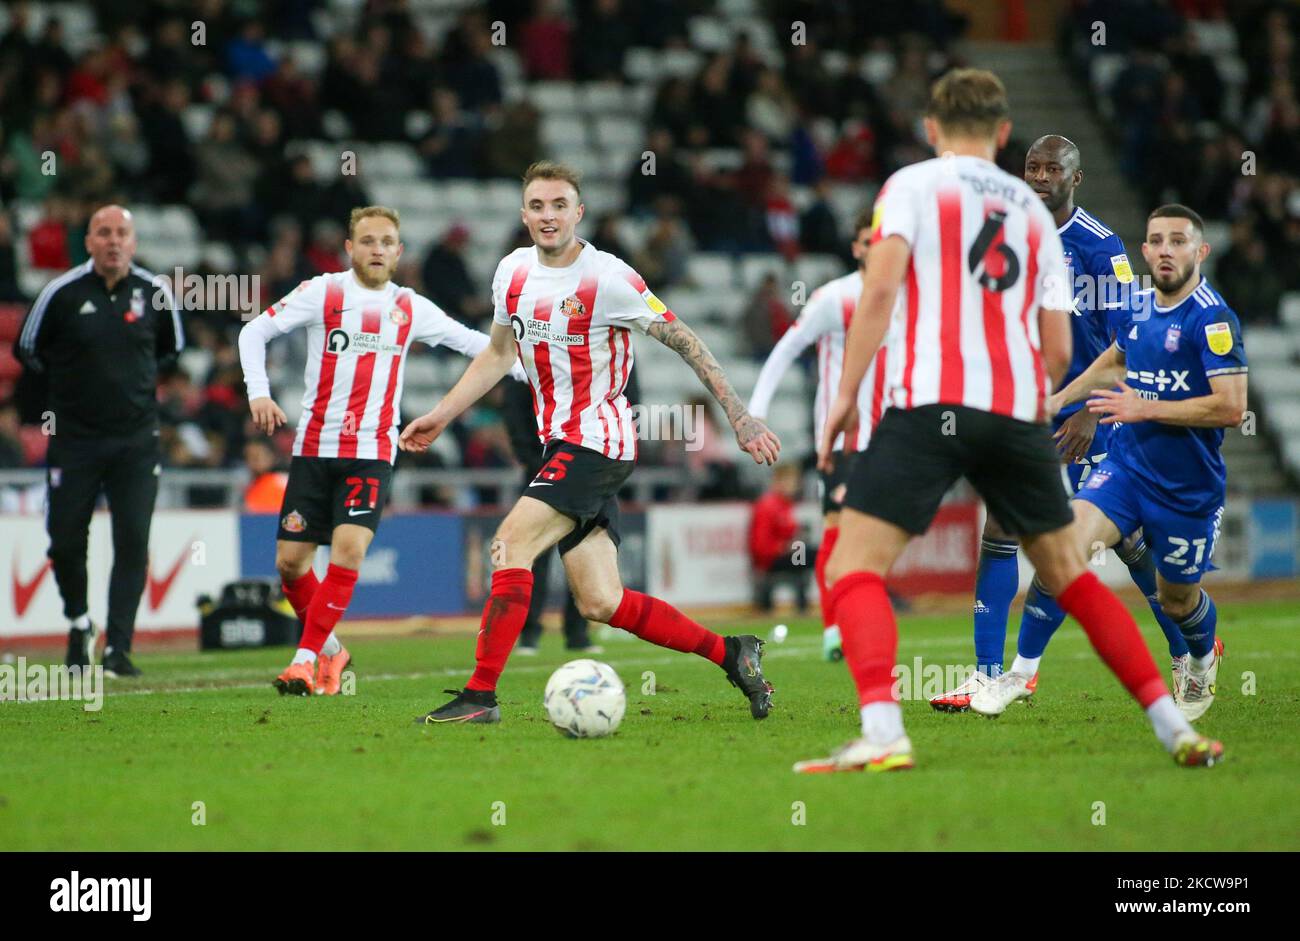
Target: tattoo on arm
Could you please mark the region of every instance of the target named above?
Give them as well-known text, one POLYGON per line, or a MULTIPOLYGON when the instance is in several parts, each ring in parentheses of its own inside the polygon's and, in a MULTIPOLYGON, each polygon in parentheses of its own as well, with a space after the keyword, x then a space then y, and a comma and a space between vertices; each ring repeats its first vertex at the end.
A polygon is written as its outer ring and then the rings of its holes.
POLYGON ((730 424, 735 426, 737 421, 747 416, 747 409, 727 379, 720 365, 704 343, 691 329, 679 320, 657 322, 651 325, 648 334, 679 354, 693 369, 701 381, 723 408, 730 424))

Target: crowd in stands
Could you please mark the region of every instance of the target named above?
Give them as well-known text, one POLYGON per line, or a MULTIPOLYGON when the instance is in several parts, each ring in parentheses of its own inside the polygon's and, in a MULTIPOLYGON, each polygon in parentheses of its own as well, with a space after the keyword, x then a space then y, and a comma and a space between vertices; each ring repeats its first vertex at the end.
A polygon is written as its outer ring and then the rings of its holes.
POLYGON ((1282 294, 1300 289, 1300 6, 1264 0, 1074 0, 1072 16, 1062 23, 1062 45, 1094 92, 1100 110, 1109 116, 1127 178, 1142 191, 1147 205, 1179 200, 1193 207, 1207 219, 1231 222, 1230 244, 1211 246, 1217 256, 1216 285, 1248 322, 1276 323, 1282 294), (1097 23, 1106 26, 1105 42, 1097 42, 1097 23))
MULTIPOLYGON (((526 98, 507 100, 493 50, 504 40, 519 58, 525 80, 625 81, 624 57, 633 46, 669 50, 687 47, 689 17, 713 10, 711 1, 648 5, 617 0, 524 3, 501 0, 463 11, 443 36, 425 35, 405 0, 369 0, 352 29, 321 35, 320 1, 252 5, 216 0, 155 0, 96 8, 99 41, 73 54, 57 14, 33 37, 27 4, 13 4, 0 46, 0 200, 40 204, 41 216, 25 235, 31 266, 54 272, 86 260, 82 239, 89 213, 103 202, 185 204, 194 209, 205 240, 229 244, 238 269, 260 274, 266 305, 306 278, 344 266, 342 221, 352 207, 370 202, 363 176, 341 174, 323 183, 297 141, 338 136, 330 121, 340 115, 350 141, 404 141, 416 147, 431 178, 514 177, 542 154, 538 111, 526 98), (267 39, 318 41, 326 51, 322 70, 308 76, 291 53, 272 56, 267 39), (185 120, 194 102, 216 106, 200 132, 185 120), (41 172, 48 153, 55 154, 57 173, 41 172)), ((782 45, 784 61, 776 68, 742 29, 692 77, 665 78, 655 90, 645 138, 658 163, 653 176, 629 166, 623 206, 601 206, 588 231, 594 242, 631 260, 653 284, 666 287, 682 280, 692 250, 844 253, 844 225, 826 200, 825 181, 877 183, 893 169, 922 156, 912 125, 931 78, 949 64, 945 49, 962 27, 936 0, 925 0, 906 16, 863 18, 844 7, 797 1, 770 4, 766 16, 782 34, 799 20, 807 35, 782 45), (630 252, 619 242, 619 214, 652 219, 646 244, 630 252), (790 186, 812 186, 813 202, 796 212, 790 186), (736 153, 735 165, 721 169, 703 158, 722 149, 736 153), (860 58, 865 69, 844 68, 846 57, 860 58)), ((250 430, 234 339, 241 322, 227 310, 187 309, 185 320, 192 352, 161 386, 166 458, 171 466, 225 467, 242 463, 250 430)), ((454 225, 419 259, 407 260, 398 277, 471 325, 487 326, 489 302, 465 264, 467 232, 454 225)), ((492 401, 485 401, 455 429, 464 466, 506 466, 511 460, 492 401)), ((0 211, 0 301, 31 302, 19 287, 14 217, 0 211)), ((791 316, 763 309, 754 353, 768 349, 791 316)), ((138 262, 165 272, 169 259, 140 257, 138 262)), ((276 442, 282 458, 291 438, 286 430, 276 442)))
MULTIPOLYGON (((630 50, 652 48, 665 56, 691 46, 691 17, 717 12, 718 0, 647 4, 630 0, 496 0, 464 9, 441 35, 424 31, 407 0, 367 0, 352 26, 324 32, 323 0, 251 4, 227 0, 139 0, 95 6, 100 41, 71 44, 57 15, 32 36, 25 3, 12 3, 0 49, 0 201, 41 206, 36 225, 20 233, 13 212, 0 209, 0 302, 31 302, 20 287, 18 239, 35 267, 56 271, 85 260, 82 236, 90 211, 105 202, 189 205, 206 241, 229 245, 234 270, 260 274, 265 306, 309 276, 343 268, 346 213, 372 200, 364 174, 321 179, 300 142, 330 138, 412 144, 429 179, 516 179, 529 162, 542 156, 541 113, 527 93, 532 82, 569 80, 627 82, 630 50), (508 47, 522 71, 523 95, 511 94, 498 57, 508 47), (302 40, 324 49, 320 69, 305 69, 292 50, 302 40), (195 103, 213 106, 202 127, 187 119, 195 103), (56 155, 58 172, 41 172, 48 153, 56 155)), ((695 251, 831 253, 846 259, 850 216, 830 198, 833 184, 861 185, 867 194, 897 168, 928 155, 916 127, 933 78, 958 62, 952 46, 967 24, 938 0, 881 5, 864 17, 857 4, 796 0, 755 3, 755 22, 778 41, 766 47, 741 27, 691 75, 665 74, 656 82, 645 118, 645 150, 654 155, 655 173, 645 173, 643 156, 626 168, 622 205, 594 206, 583 230, 596 244, 629 259, 659 290, 682 282, 695 251), (648 236, 632 250, 619 237, 623 217, 647 224, 648 236)), ((1253 0, 1074 0, 1065 52, 1107 102, 1127 172, 1152 203, 1174 196, 1234 225, 1219 276, 1221 290, 1272 293, 1300 288, 1300 116, 1297 106, 1297 9, 1253 0), (1242 96, 1231 95, 1187 23, 1223 22, 1248 72, 1242 96), (1101 52, 1125 57, 1104 88, 1090 79, 1090 61, 1101 52), (1100 18, 1112 25, 1107 46, 1088 45, 1089 25, 1100 18), (1257 173, 1241 175, 1241 152, 1258 154, 1257 173)), ((251 430, 234 341, 241 321, 228 310, 197 310, 184 314, 193 352, 161 387, 168 461, 177 466, 240 466, 251 430)), ((483 329, 491 316, 486 289, 469 273, 469 232, 451 224, 420 258, 406 257, 396 280, 424 292, 454 316, 483 329)), ((505 466, 512 462, 492 401, 486 401, 455 428, 460 465, 505 466)), ((774 281, 760 286, 748 307, 744 349, 761 358, 798 312, 774 281)), ((1012 141, 1003 164, 1016 171, 1025 142, 1012 141)), ((170 259, 142 256, 139 263, 166 272, 170 259)), ((502 254, 527 238, 521 230, 499 247, 502 254)), ((275 442, 282 460, 291 436, 285 431, 275 442)), ((0 376, 0 402, 13 392, 0 376)))

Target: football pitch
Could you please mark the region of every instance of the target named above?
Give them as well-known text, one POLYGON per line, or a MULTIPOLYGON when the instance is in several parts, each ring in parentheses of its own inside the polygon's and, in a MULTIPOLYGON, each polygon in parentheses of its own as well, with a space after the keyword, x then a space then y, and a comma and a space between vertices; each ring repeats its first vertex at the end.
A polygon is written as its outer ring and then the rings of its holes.
MULTIPOLYGON (((497 726, 417 727, 411 720, 448 699, 441 690, 463 683, 473 656, 471 635, 372 637, 341 634, 355 658, 355 695, 310 699, 277 696, 269 682, 287 660, 288 650, 139 655, 146 676, 134 684, 111 680, 100 712, 66 701, 0 704, 0 849, 13 850, 1167 850, 1294 850, 1300 847, 1300 810, 1294 791, 1300 771, 1300 667, 1295 638, 1300 602, 1222 604, 1218 626, 1227 646, 1214 706, 1197 727, 1226 742, 1226 762, 1209 770, 1178 769, 1155 741, 1145 718, 1093 654, 1078 626, 1067 622, 1047 652, 1035 700, 996 719, 934 713, 923 699, 902 704, 918 767, 908 773, 795 776, 793 761, 821 755, 856 734, 857 713, 847 669, 821 660, 819 628, 811 619, 791 621, 788 640, 768 643, 764 669, 777 690, 768 720, 751 720, 745 700, 710 663, 627 639, 608 639, 602 656, 627 684, 628 711, 616 736, 599 740, 565 740, 549 726, 540 703, 548 673, 569 658, 550 631, 537 658, 513 657, 499 689, 504 722, 497 726)), ((900 662, 942 666, 971 661, 970 615, 902 616, 900 662)), ((770 635, 773 620, 711 623, 713 629, 770 635)), ((1138 620, 1166 672, 1165 644, 1147 611, 1138 620)))

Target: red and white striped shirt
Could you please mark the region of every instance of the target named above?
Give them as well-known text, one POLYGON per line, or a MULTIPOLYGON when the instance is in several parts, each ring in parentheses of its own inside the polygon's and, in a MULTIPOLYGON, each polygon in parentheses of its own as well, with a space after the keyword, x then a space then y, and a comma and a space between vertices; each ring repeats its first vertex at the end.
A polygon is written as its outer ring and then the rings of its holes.
POLYGON ((1070 292, 1061 242, 1051 214, 1023 179, 1008 174, 986 160, 967 156, 946 156, 911 165, 893 174, 879 193, 873 216, 873 243, 896 234, 906 239, 912 257, 895 314, 899 353, 891 371, 892 405, 906 409, 936 403, 961 405, 1030 422, 1045 420, 1047 388, 1039 331, 1040 307, 1070 308, 1070 292))
POLYGON ((365 288, 349 270, 309 279, 245 326, 240 338, 240 352, 250 399, 270 394, 265 372, 265 339, 306 326, 308 350, 304 379, 306 388, 292 454, 305 457, 395 460, 399 411, 406 355, 413 341, 449 347, 471 358, 488 346, 488 336, 458 323, 425 297, 390 282, 377 291, 365 288))
MULTIPOLYGON (((862 290, 862 275, 856 271, 827 283, 814 291, 795 323, 779 340, 761 370, 749 406, 750 413, 764 420, 782 376, 807 346, 817 343, 818 381, 814 404, 815 443, 820 446, 828 411, 838 392, 844 360, 846 334, 862 290)), ((869 367, 858 391, 859 422, 836 437, 833 451, 861 451, 866 449, 875 428, 888 404, 889 337, 887 336, 869 367)))
POLYGON ((541 441, 562 440, 619 460, 636 459, 636 428, 632 410, 623 393, 633 366, 631 330, 644 334, 653 323, 676 319, 663 303, 648 290, 643 279, 622 260, 585 242, 577 259, 565 268, 542 266, 535 247, 517 249, 500 262, 493 280, 494 321, 513 330, 522 364, 531 385, 541 441))

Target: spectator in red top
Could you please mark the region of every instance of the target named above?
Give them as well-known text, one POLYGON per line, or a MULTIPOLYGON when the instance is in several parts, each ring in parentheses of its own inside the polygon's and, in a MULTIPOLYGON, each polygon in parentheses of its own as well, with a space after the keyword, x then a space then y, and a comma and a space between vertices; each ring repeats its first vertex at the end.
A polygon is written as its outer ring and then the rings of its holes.
POLYGON ((867 124, 858 124, 848 130, 832 149, 825 161, 825 171, 832 179, 850 182, 878 179, 879 167, 876 157, 875 134, 867 124))
POLYGON ((312 240, 306 250, 306 255, 309 262, 317 272, 322 274, 343 271, 344 267, 342 261, 345 232, 342 226, 332 220, 323 219, 316 222, 312 229, 312 240))
POLYGON ((784 579, 793 582, 798 609, 801 614, 807 610, 807 593, 809 578, 809 567, 806 560, 816 554, 815 547, 810 548, 795 541, 799 528, 795 515, 795 502, 800 490, 802 474, 798 465, 786 464, 775 468, 771 489, 755 502, 749 532, 749 550, 754 573, 755 605, 762 612, 770 612, 772 608, 772 592, 777 582, 784 579))
POLYGON ((530 80, 569 80, 572 75, 570 39, 571 29, 554 0, 538 0, 533 17, 522 25, 522 46, 525 69, 530 80))
POLYGON ((38 269, 66 270, 73 265, 69 254, 66 215, 62 199, 51 197, 47 202, 45 216, 28 231, 30 263, 32 267, 38 269))

